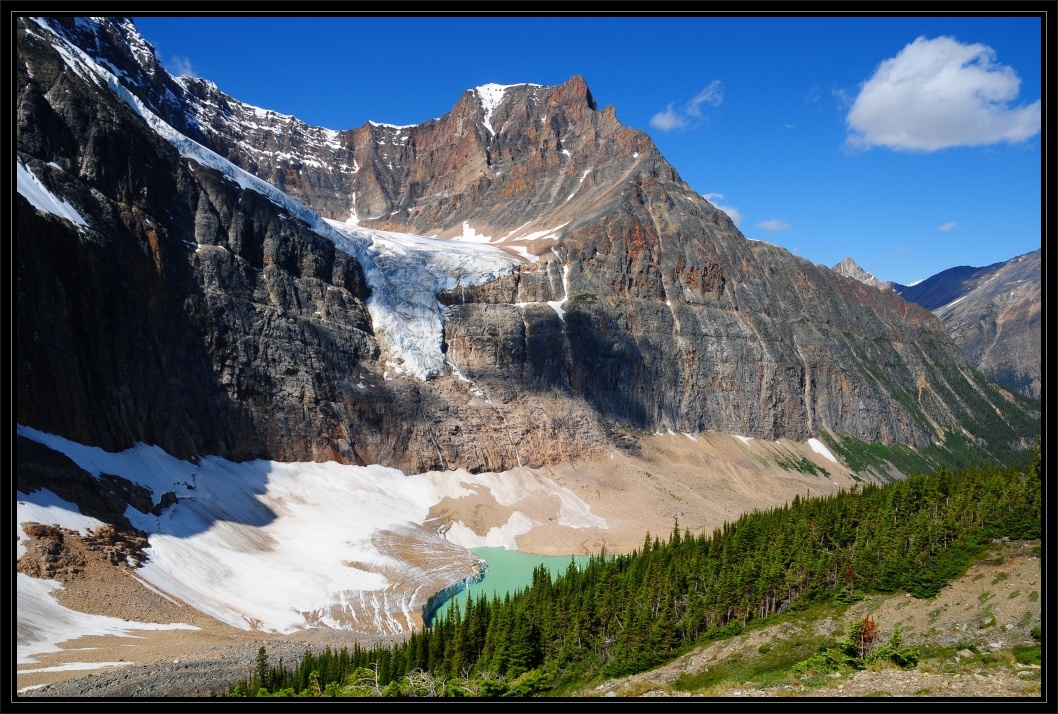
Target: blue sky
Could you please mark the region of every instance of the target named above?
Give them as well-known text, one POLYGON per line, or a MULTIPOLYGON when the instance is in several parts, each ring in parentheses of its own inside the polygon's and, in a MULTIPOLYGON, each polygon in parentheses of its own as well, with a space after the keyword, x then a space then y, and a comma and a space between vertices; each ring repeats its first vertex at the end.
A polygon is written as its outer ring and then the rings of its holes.
POLYGON ((416 17, 135 17, 136 24, 170 71, 206 77, 234 98, 332 129, 351 129, 368 121, 413 125, 447 113, 466 89, 488 83, 558 84, 577 74, 585 78, 600 108, 613 105, 622 124, 647 132, 686 182, 734 217, 745 236, 774 242, 809 260, 831 266, 848 256, 881 279, 907 284, 959 265, 986 266, 1041 247, 1041 171, 1042 23, 1039 17, 416 17))

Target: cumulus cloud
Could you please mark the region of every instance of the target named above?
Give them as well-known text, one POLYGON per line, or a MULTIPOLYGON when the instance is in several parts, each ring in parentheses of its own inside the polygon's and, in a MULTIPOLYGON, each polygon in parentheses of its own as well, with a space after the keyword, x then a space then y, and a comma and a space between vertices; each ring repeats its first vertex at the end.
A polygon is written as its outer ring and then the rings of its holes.
POLYGON ((848 144, 854 148, 887 147, 891 149, 927 152, 957 146, 975 146, 1001 142, 1018 143, 1034 136, 1041 131, 1041 102, 1011 107, 1020 90, 1020 79, 1012 68, 995 63, 995 50, 983 44, 963 44, 952 38, 943 36, 933 39, 919 37, 893 57, 882 62, 873 75, 863 85, 846 118, 849 131, 848 144))
POLYGON ((183 76, 196 77, 198 76, 193 69, 191 61, 188 57, 173 55, 166 64, 166 68, 172 76, 183 76))
POLYGON ((738 209, 732 206, 720 204, 720 201, 724 201, 724 195, 719 193, 709 193, 702 195, 718 209, 728 215, 736 225, 740 227, 743 215, 738 209))
POLYGON ((686 127, 705 119, 702 108, 705 105, 715 108, 720 106, 723 100, 722 83, 718 80, 714 80, 690 100, 680 110, 675 108, 674 103, 670 103, 664 111, 658 113, 651 117, 650 123, 654 128, 664 131, 686 127))
POLYGON ((772 233, 780 231, 788 230, 792 227, 787 222, 775 219, 758 222, 757 227, 769 233, 772 233))
POLYGON ((939 226, 936 230, 943 231, 949 231, 953 229, 956 225, 957 221, 949 221, 939 226))

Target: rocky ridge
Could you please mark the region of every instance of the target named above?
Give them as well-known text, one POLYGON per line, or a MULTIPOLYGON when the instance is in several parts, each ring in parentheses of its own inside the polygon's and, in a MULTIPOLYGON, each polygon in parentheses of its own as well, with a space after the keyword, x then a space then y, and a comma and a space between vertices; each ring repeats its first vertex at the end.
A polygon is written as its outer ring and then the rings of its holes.
POLYGON ((985 267, 956 266, 909 286, 880 280, 848 258, 833 267, 834 272, 884 290, 892 290, 907 300, 926 307, 939 317, 968 363, 999 384, 1035 399, 1042 397, 1042 361, 1043 344, 1041 328, 1042 292, 1041 249, 985 267))

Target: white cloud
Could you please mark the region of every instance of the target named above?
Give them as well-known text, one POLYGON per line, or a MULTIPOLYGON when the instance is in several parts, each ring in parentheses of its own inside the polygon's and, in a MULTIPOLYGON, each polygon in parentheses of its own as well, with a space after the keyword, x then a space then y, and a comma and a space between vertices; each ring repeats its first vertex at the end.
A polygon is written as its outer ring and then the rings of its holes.
POLYGON ((899 150, 932 151, 955 146, 975 146, 1000 142, 1017 143, 1035 136, 1041 129, 1041 102, 1013 107, 1008 104, 1019 95, 1020 79, 1011 67, 995 64, 995 51, 983 44, 962 44, 948 36, 930 40, 920 36, 893 57, 882 62, 872 77, 864 83, 846 118, 849 130, 848 145, 857 148, 883 146, 899 150))
POLYGON ((702 111, 702 106, 707 105, 715 108, 720 106, 723 100, 722 83, 718 80, 713 80, 710 84, 686 103, 682 109, 678 110, 674 108, 674 104, 670 103, 664 111, 658 113, 651 117, 650 122, 651 126, 662 131, 667 131, 688 126, 697 120, 702 120, 706 118, 702 111))
POLYGON ((193 69, 190 58, 183 56, 174 55, 170 59, 166 66, 167 71, 174 76, 183 76, 196 77, 198 76, 193 69))
POLYGON ((851 108, 854 100, 849 94, 849 92, 842 88, 836 88, 831 91, 832 96, 839 111, 843 112, 851 108))
POLYGON ((769 233, 780 231, 788 230, 792 227, 787 222, 776 219, 773 219, 757 223, 757 227, 769 233))
POLYGON ((949 231, 953 229, 956 225, 957 221, 949 221, 939 226, 937 230, 942 231, 949 231))
POLYGON ((676 128, 680 128, 686 125, 686 121, 675 112, 671 103, 666 110, 658 113, 651 117, 650 122, 651 126, 662 131, 669 131, 676 128))
POLYGON ((724 200, 724 195, 719 193, 709 193, 702 196, 711 203, 718 209, 722 211, 729 216, 736 225, 740 227, 743 215, 738 209, 732 206, 724 205, 718 202, 724 200))

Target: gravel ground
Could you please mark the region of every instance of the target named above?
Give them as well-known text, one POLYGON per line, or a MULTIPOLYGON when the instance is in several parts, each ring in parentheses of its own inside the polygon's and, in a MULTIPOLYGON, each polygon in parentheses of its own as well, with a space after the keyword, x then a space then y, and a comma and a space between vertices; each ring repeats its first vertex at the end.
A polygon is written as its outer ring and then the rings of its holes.
MULTIPOLYGON (((297 637, 243 638, 241 642, 218 640, 212 645, 186 638, 146 637, 154 643, 140 643, 124 646, 141 655, 151 651, 151 662, 142 657, 126 666, 105 668, 88 675, 74 676, 65 671, 59 679, 43 684, 23 684, 24 675, 19 675, 19 687, 33 687, 20 693, 21 697, 59 697, 63 698, 90 697, 120 698, 163 697, 188 698, 225 696, 239 680, 248 677, 260 647, 265 646, 270 662, 298 663, 307 650, 319 651, 326 647, 352 646, 353 640, 347 636, 339 637, 328 631, 301 634, 297 637), (192 658, 174 656, 170 660, 163 655, 192 652, 192 658)), ((27 665, 28 669, 41 665, 27 665)), ((118 661, 99 659, 95 661, 118 661)))

